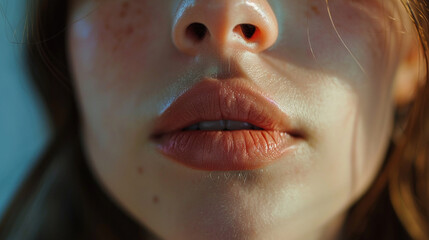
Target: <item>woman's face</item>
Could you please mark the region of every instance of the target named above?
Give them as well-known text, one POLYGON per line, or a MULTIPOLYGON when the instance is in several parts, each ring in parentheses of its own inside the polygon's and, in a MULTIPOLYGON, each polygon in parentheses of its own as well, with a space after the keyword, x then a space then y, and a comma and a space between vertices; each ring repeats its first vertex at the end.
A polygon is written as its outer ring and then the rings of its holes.
POLYGON ((405 41, 404 27, 398 19, 401 14, 398 2, 377 0, 268 0, 75 0, 71 5, 69 21, 68 44, 72 71, 82 114, 84 143, 90 165, 104 188, 124 210, 161 239, 303 239, 330 238, 337 230, 345 211, 368 187, 380 168, 389 142, 392 125, 394 77, 404 51, 398 51, 405 41), (220 120, 248 122, 263 129, 245 129, 249 126, 240 122, 236 131, 218 130, 220 120), (203 128, 208 121, 216 121, 215 129, 203 128), (201 122, 199 130, 182 129, 201 122))

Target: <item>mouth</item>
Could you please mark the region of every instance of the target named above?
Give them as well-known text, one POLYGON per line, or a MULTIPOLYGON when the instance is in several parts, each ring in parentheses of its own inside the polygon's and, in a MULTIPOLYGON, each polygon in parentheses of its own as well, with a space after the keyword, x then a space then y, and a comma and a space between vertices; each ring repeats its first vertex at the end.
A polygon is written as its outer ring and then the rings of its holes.
POLYGON ((262 168, 278 160, 287 153, 291 153, 302 136, 299 132, 291 127, 290 119, 270 98, 247 82, 237 79, 225 80, 204 79, 179 97, 167 108, 157 120, 151 139, 157 143, 157 148, 162 155, 175 162, 193 169, 208 171, 221 171, 250 170, 262 168))

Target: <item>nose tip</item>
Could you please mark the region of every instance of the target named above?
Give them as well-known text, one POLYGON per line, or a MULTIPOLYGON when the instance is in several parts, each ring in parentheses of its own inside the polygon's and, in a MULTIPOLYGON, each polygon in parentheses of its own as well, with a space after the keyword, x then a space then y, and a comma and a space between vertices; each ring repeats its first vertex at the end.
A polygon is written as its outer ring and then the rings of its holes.
POLYGON ((173 42, 178 50, 188 55, 194 56, 199 54, 207 49, 218 48, 237 48, 257 53, 265 50, 272 46, 276 41, 278 36, 278 23, 272 8, 266 0, 183 0, 177 9, 173 25, 172 34, 173 42))

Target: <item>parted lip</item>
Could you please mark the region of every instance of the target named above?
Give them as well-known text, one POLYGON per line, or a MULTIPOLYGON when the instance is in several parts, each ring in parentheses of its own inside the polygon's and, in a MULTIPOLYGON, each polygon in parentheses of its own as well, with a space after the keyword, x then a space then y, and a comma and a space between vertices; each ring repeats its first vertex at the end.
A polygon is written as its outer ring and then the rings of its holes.
POLYGON ((175 100, 158 119, 152 138, 157 144, 157 149, 169 159, 190 168, 205 171, 229 171, 258 169, 276 161, 286 154, 291 152, 299 142, 291 128, 288 116, 280 110, 276 103, 267 96, 261 90, 244 79, 231 79, 225 80, 203 79, 175 100), (201 122, 224 120, 247 122, 259 128, 228 131, 188 130, 190 126, 201 122))
POLYGON ((190 89, 176 99, 161 115, 156 121, 152 137, 157 138, 169 133, 181 131, 185 128, 204 121, 229 120, 247 122, 266 131, 274 131, 286 133, 292 136, 300 135, 296 131, 291 128, 289 118, 285 113, 281 111, 277 104, 267 96, 264 92, 247 81, 242 79, 233 79, 221 80, 206 78, 197 83, 190 89))

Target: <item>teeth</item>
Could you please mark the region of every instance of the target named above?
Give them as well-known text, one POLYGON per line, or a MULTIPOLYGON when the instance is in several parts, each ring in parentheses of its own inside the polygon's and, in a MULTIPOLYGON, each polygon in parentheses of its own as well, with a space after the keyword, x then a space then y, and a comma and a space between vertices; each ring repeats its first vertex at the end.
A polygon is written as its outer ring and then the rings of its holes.
POLYGON ((224 130, 225 128, 225 121, 221 120, 217 121, 212 121, 200 122, 199 124, 199 128, 200 130, 211 131, 217 131, 224 130))
POLYGON ((254 126, 251 124, 246 122, 234 121, 226 121, 226 129, 229 130, 238 130, 249 129, 253 129, 254 126))
POLYGON ((210 131, 217 131, 232 130, 230 131, 237 130, 263 130, 263 129, 246 122, 227 120, 220 120, 216 121, 207 121, 201 122, 197 124, 192 125, 184 129, 186 131, 193 131, 197 130, 210 131))
POLYGON ((199 130, 199 124, 195 124, 191 126, 184 129, 186 131, 199 130))

